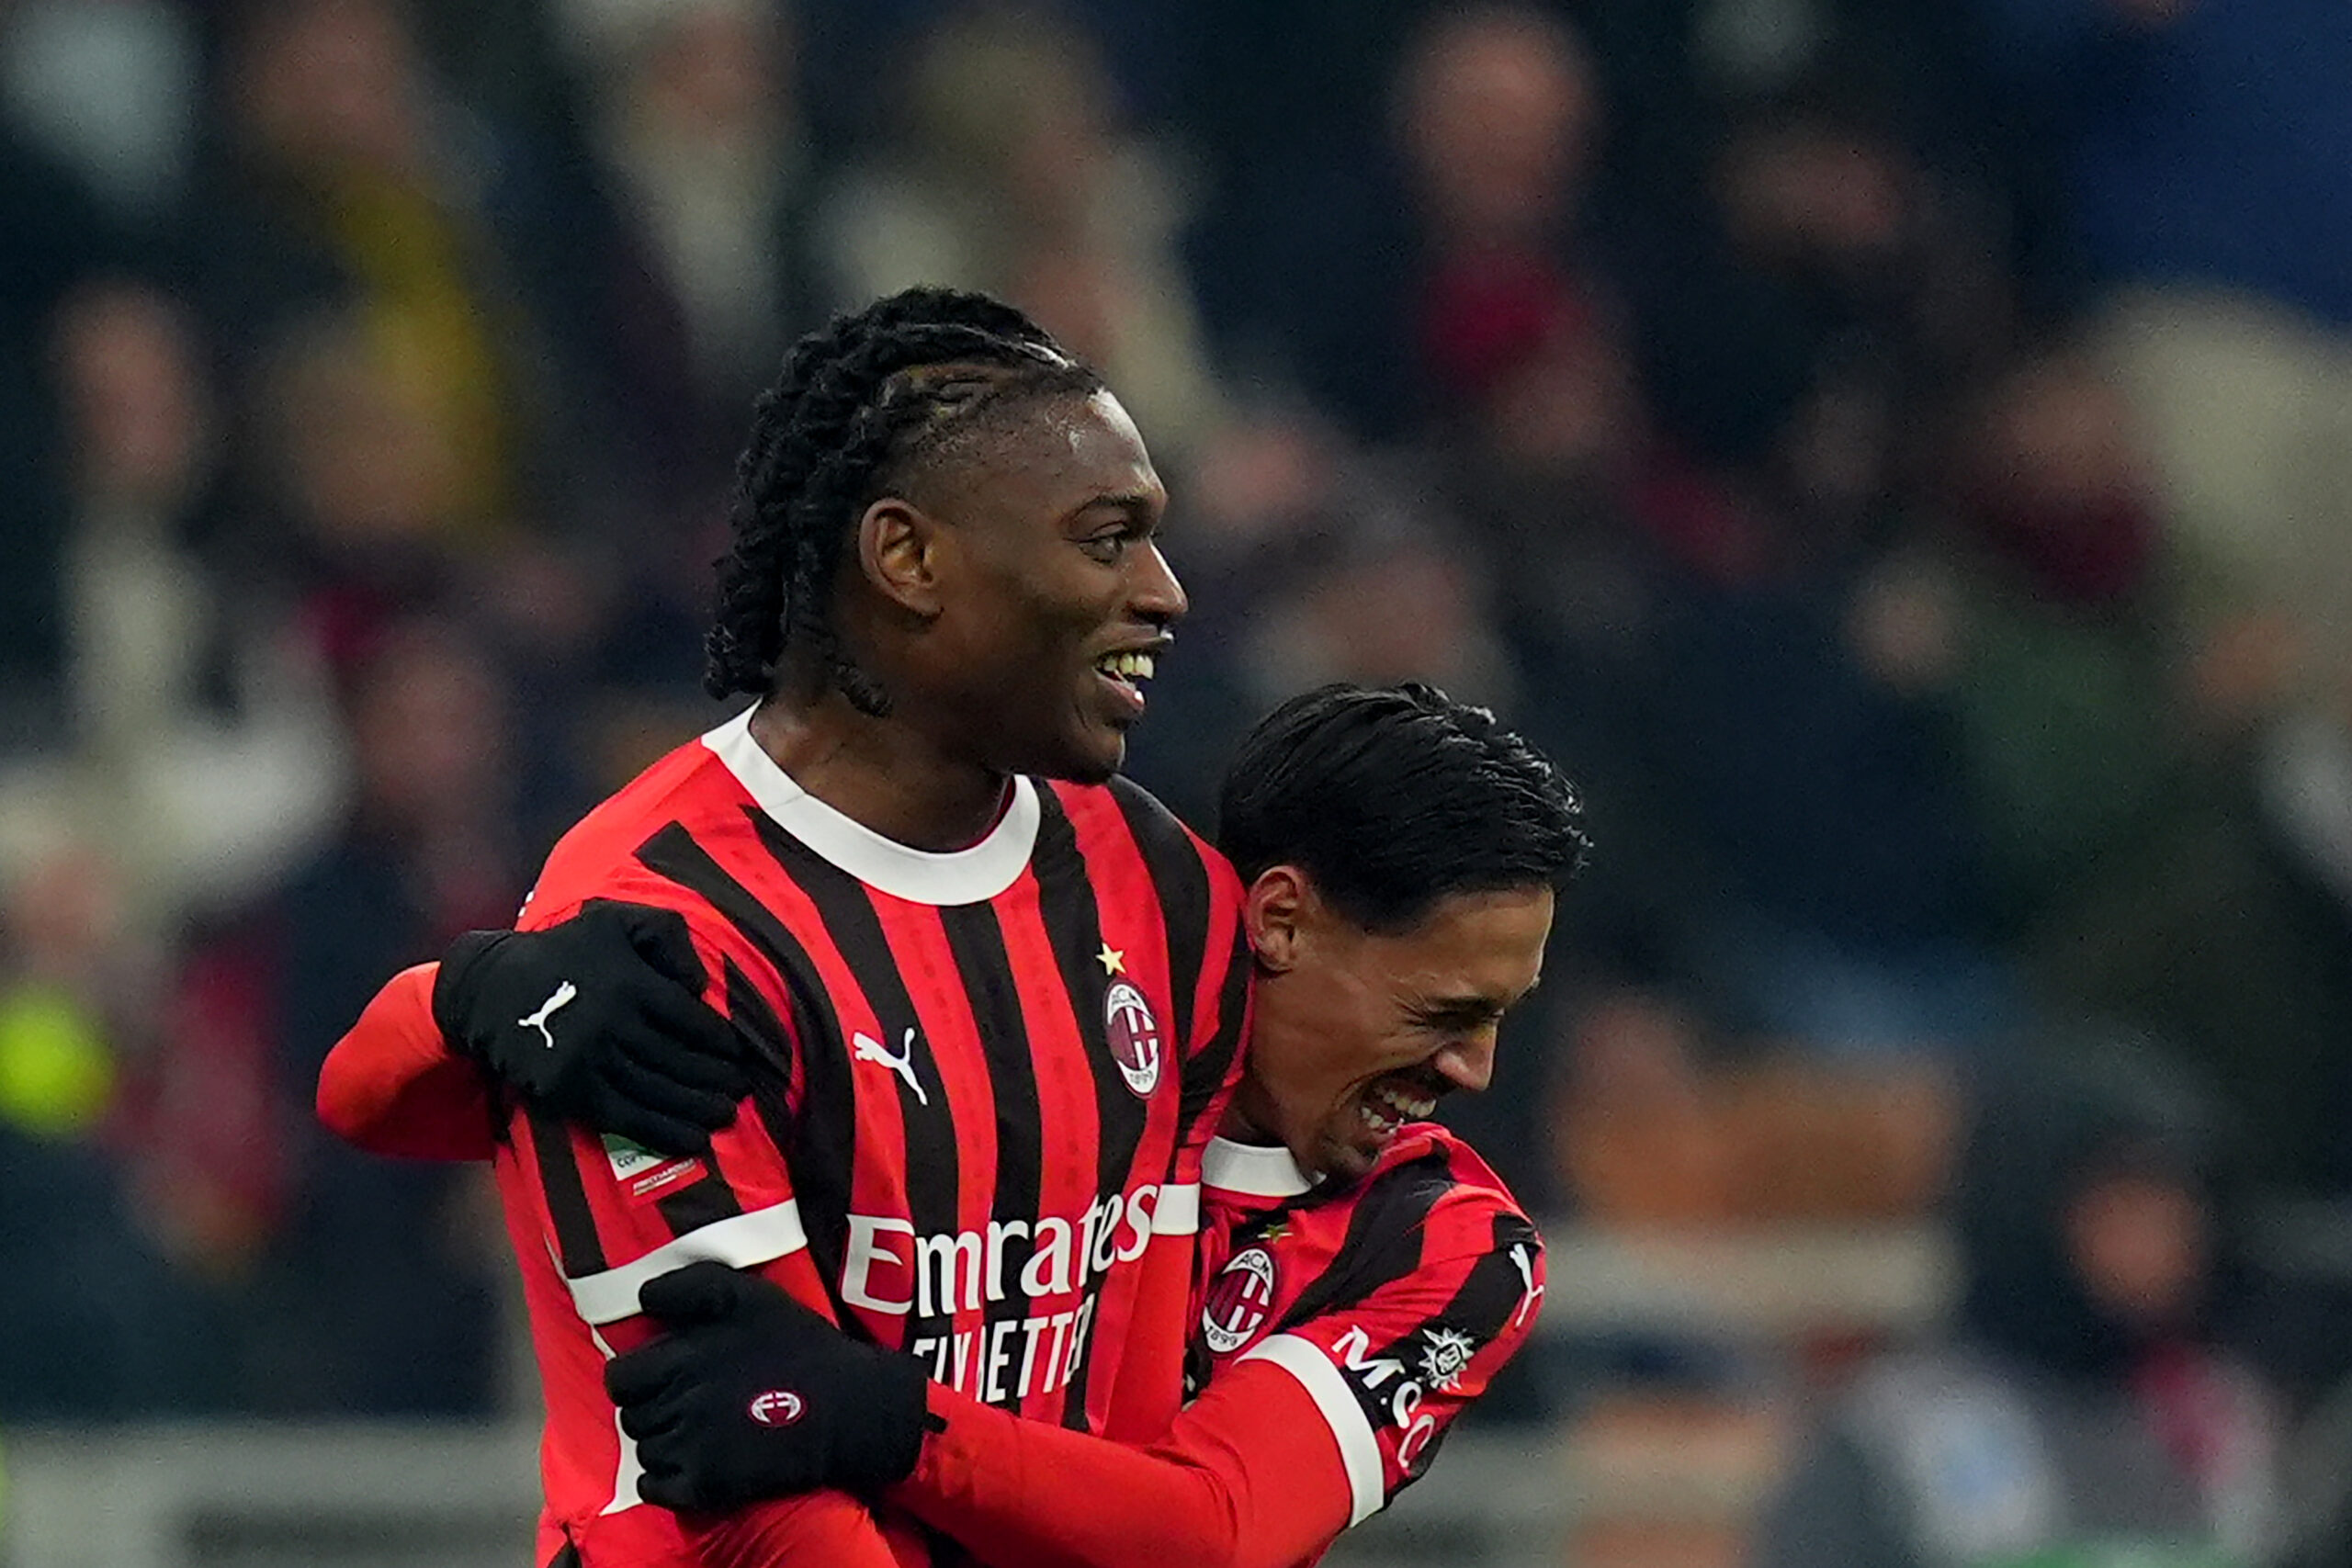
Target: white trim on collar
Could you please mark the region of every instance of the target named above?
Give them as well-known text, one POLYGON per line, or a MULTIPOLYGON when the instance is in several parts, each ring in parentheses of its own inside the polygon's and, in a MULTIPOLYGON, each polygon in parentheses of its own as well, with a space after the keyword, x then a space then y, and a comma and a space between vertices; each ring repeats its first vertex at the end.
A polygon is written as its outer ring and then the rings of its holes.
POLYGON ((1242 1144, 1221 1137, 1213 1137, 1203 1154, 1203 1184, 1205 1188, 1245 1196, 1284 1199, 1306 1192, 1316 1184, 1298 1166, 1286 1146, 1242 1144))
POLYGON ((924 852, 884 837, 806 792, 773 760, 749 733, 754 706, 701 737, 702 742, 729 769, 766 815, 823 859, 862 882, 907 901, 941 907, 983 903, 1010 888, 1029 863, 1042 814, 1035 784, 1027 776, 1014 776, 1011 806, 987 836, 966 850, 945 852, 924 852))

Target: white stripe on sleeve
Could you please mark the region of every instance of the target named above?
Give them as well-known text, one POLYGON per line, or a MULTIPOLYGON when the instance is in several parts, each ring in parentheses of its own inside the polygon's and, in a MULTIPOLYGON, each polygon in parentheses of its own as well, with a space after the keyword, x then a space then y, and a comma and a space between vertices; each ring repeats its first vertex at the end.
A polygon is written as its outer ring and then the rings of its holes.
POLYGON ((782 1203, 734 1215, 688 1233, 621 1267, 567 1280, 577 1310, 587 1324, 605 1325, 639 1314, 639 1292, 646 1281, 695 1261, 714 1260, 737 1269, 752 1268, 804 1248, 808 1242, 795 1199, 782 1203))
POLYGON ((1384 1506, 1383 1465, 1375 1434, 1338 1367, 1312 1342, 1295 1335, 1282 1334, 1268 1337, 1245 1352, 1238 1360, 1268 1359, 1288 1371, 1301 1382, 1324 1417, 1339 1447, 1351 1493, 1351 1527, 1362 1521, 1384 1506))

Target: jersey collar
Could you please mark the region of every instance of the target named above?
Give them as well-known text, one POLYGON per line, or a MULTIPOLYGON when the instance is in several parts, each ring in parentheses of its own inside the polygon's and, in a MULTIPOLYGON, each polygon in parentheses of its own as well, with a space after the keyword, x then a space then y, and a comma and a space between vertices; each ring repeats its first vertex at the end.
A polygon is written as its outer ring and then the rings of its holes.
POLYGON ((702 742, 725 765, 768 817, 819 856, 863 883, 907 901, 939 907, 986 902, 1010 888, 1029 863, 1039 827, 1040 807, 1035 784, 1027 776, 1014 776, 1011 804, 994 829, 978 842, 962 851, 937 852, 919 850, 882 836, 808 794, 783 771, 749 733, 754 706, 703 736, 702 742))
POLYGON ((1241 1144, 1221 1137, 1213 1137, 1203 1153, 1202 1179, 1204 1189, 1238 1196, 1280 1199, 1308 1192, 1316 1183, 1298 1166, 1286 1146, 1241 1144))

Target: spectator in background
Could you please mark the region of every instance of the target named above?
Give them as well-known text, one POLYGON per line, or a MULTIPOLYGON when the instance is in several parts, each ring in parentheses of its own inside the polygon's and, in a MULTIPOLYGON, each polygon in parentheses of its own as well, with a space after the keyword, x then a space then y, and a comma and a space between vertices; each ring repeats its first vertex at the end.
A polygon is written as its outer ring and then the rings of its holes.
POLYGON ((171 1100, 183 1117, 156 1130, 156 1145, 178 1152, 178 1185, 233 1216, 239 1251, 224 1260, 242 1280, 240 1384, 269 1414, 485 1415, 492 1408, 497 1331, 494 1251, 484 1195, 466 1174, 373 1161, 322 1136, 307 1110, 324 1052, 383 974, 430 954, 460 931, 511 921, 524 883, 511 809, 512 731, 502 679, 470 640, 447 621, 410 619, 389 627, 350 675, 347 712, 354 750, 354 793, 340 833, 255 909, 195 946, 175 1010, 191 1020, 165 1072, 204 1090, 171 1100), (269 1132, 266 1143, 211 1139, 202 1120, 232 1101, 269 1132))
POLYGON ((2100 344, 2148 431, 2168 521, 2192 567, 2193 609, 2208 626, 2283 607, 2296 621, 2310 661, 2295 680, 2342 728, 2352 727, 2352 16, 2324 0, 1977 0, 1997 63, 2064 156, 2071 228, 2101 317, 2100 344))
POLYGON ((53 831, 39 848, 11 845, 17 864, 0 908, 0 1202, 12 1218, 0 1231, 0 1272, 10 1281, 10 1332, 0 1345, 0 1417, 17 1421, 150 1416, 198 1409, 220 1392, 220 1366, 206 1319, 201 1285, 172 1266, 167 1217, 150 1206, 110 1147, 116 1134, 135 1131, 122 1089, 142 1070, 156 1004, 153 958, 127 919, 119 873, 91 848, 53 831))
POLYGON ((899 133, 880 164, 853 171, 825 206, 826 243, 839 306, 923 283, 986 290, 1019 305, 1120 387, 1156 448, 1179 458, 1214 427, 1222 411, 1177 243, 1187 215, 1183 192, 1151 146, 1122 130, 1109 77, 1093 39, 1069 17, 1046 6, 984 2, 950 9, 917 48, 899 133))
POLYGON ((199 294, 242 383, 252 347, 281 342, 288 324, 325 310, 346 310, 353 333, 446 460, 447 504, 433 524, 458 543, 490 541, 545 504, 543 444, 553 438, 548 336, 523 287, 548 265, 529 246, 549 236, 519 220, 520 196, 537 190, 520 147, 500 129, 443 97, 419 58, 399 0, 252 0, 230 17, 216 74, 217 156, 198 201, 203 221, 195 237, 199 294))
POLYGON ((1961 1333, 1949 1346, 1892 1354, 1865 1370, 1807 1445, 1758 1532, 1757 1568, 1958 1568, 1998 1562, 2091 1561, 2123 1552, 2143 1561, 2274 1562, 2284 1546, 2278 1398, 2245 1356, 2245 1234, 2234 1165, 2208 1109, 2145 1057, 2111 1054, 2050 1066, 1980 1102, 1953 1199, 1964 1279, 1961 1333))
POLYGON ((586 83, 587 133, 616 220, 598 281, 600 383, 613 423, 641 446, 653 505, 705 495, 740 442, 743 411, 769 379, 789 342, 816 322, 828 291, 817 274, 810 210, 818 180, 798 114, 792 21, 779 7, 752 0, 571 0, 558 8, 586 83))

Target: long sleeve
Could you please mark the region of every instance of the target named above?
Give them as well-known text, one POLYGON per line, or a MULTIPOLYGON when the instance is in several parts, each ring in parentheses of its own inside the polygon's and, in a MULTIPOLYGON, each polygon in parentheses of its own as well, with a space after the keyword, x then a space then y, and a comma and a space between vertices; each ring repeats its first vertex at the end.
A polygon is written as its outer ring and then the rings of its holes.
POLYGON ((1138 1448, 1018 1417, 933 1384, 931 1407, 947 1425, 927 1439, 919 1470, 888 1498, 993 1564, 1062 1568, 1287 1568, 1317 1556, 1349 1522, 1351 1490, 1340 1450, 1308 1391, 1291 1374, 1268 1363, 1237 1367, 1216 1382, 1159 1443, 1138 1448))
POLYGON ((316 1100, 317 1114, 325 1125, 356 1146, 381 1155, 447 1160, 490 1159, 494 1151, 495 1113, 487 1084, 475 1066, 450 1052, 433 1016, 431 1001, 437 964, 422 964, 402 971, 384 986, 330 1053, 322 1068, 316 1100))

